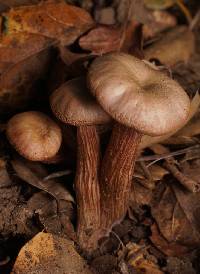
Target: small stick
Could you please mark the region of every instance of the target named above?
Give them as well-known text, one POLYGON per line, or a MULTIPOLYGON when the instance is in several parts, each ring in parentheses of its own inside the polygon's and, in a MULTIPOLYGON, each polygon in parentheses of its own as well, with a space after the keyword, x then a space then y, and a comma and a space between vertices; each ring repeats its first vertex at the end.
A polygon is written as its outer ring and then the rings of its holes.
POLYGON ((200 18, 200 9, 199 9, 192 20, 189 27, 191 31, 195 28, 200 18))
POLYGON ((168 158, 167 160, 165 160, 164 166, 168 169, 179 182, 188 190, 194 193, 199 191, 200 189, 200 183, 197 182, 191 179, 186 175, 184 174, 180 171, 178 169, 168 158))
POLYGON ((182 11, 186 18, 189 24, 192 22, 192 17, 189 10, 188 9, 184 4, 182 0, 176 0, 176 3, 182 11))
POLYGON ((142 161, 141 160, 140 165, 147 179, 152 180, 152 177, 150 172, 148 168, 149 167, 145 165, 144 161, 142 161))
POLYGON ((178 150, 174 152, 171 152, 158 155, 143 156, 138 158, 136 161, 147 161, 156 160, 156 162, 164 159, 171 158, 172 156, 176 156, 181 155, 193 150, 197 150, 200 149, 200 145, 197 145, 183 149, 178 150))
MULTIPOLYGON (((185 188, 191 192, 198 192, 200 189, 200 183, 197 183, 199 182, 192 179, 191 179, 186 175, 179 170, 176 166, 176 162, 174 158, 171 156, 169 160, 169 157, 165 159, 164 167, 166 167, 172 174, 185 188)), ((169 151, 168 148, 164 147, 164 146, 159 144, 160 150, 163 151, 169 151)))

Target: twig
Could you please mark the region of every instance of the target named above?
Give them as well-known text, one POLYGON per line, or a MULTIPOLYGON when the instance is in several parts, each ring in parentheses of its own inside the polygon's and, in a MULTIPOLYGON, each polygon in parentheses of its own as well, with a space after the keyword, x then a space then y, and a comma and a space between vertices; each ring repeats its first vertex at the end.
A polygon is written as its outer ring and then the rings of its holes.
MULTIPOLYGON (((188 190, 194 193, 200 191, 200 183, 190 178, 179 170, 176 165, 176 161, 173 157, 171 152, 171 154, 170 157, 165 158, 164 167, 168 169, 177 180, 188 190)), ((165 152, 168 152, 168 149, 162 145, 159 144, 159 150, 165 152)), ((190 148, 187 148, 187 152, 188 150, 189 149, 191 150, 191 146, 190 148)), ((186 148, 185 150, 184 148, 184 152, 186 151, 186 148)), ((193 147, 198 147, 196 146, 195 146, 193 147)), ((164 154, 166 155, 168 153, 164 154)))
POLYGON ((178 150, 174 152, 171 152, 158 155, 143 156, 138 158, 136 161, 154 161, 147 166, 148 167, 158 161, 176 156, 184 154, 193 150, 198 150, 200 149, 200 145, 194 145, 194 146, 178 150))
POLYGON ((189 24, 192 22, 192 17, 189 10, 188 9, 184 4, 182 0, 176 0, 176 3, 182 11, 186 18, 189 24))
POLYGON ((192 20, 189 27, 191 31, 193 30, 199 21, 200 19, 200 9, 199 9, 192 20))
POLYGON ((164 165, 173 175, 185 188, 194 193, 199 191, 200 189, 200 183, 197 182, 191 179, 186 175, 184 174, 180 171, 178 169, 175 165, 176 164, 171 163, 170 160, 166 160, 166 163, 165 161, 164 165))
POLYGON ((126 33, 126 31, 129 21, 132 9, 131 10, 132 4, 132 0, 128 0, 127 10, 127 14, 126 18, 123 19, 125 19, 122 26, 122 30, 121 33, 122 33, 119 45, 119 47, 118 51, 120 51, 124 42, 126 33))
POLYGON ((123 248, 125 248, 125 245, 124 244, 118 235, 113 231, 111 231, 111 235, 112 233, 117 239, 122 247, 123 248))

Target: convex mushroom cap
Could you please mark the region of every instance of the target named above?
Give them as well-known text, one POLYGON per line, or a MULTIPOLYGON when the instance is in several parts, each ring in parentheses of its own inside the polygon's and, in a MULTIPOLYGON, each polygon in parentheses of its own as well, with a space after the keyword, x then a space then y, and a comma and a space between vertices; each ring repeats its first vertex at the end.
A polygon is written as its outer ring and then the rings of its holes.
POLYGON ((76 126, 87 125, 93 125, 104 124, 110 122, 111 118, 102 108, 96 101, 94 97, 90 94, 86 86, 86 80, 82 77, 76 78, 69 81, 64 84, 53 93, 50 99, 50 104, 53 112, 57 118, 63 122, 76 126))
POLYGON ((159 136, 170 132, 182 126, 182 124, 186 121, 189 114, 190 106, 190 100, 186 93, 178 83, 159 71, 154 69, 146 63, 130 55, 119 53, 113 53, 99 57, 91 64, 88 75, 88 84, 91 91, 105 111, 111 115, 117 121, 129 127, 133 127, 140 132, 152 136, 159 136))
POLYGON ((62 138, 61 130, 55 122, 50 118, 46 115, 40 112, 34 111, 30 111, 17 114, 10 119, 7 125, 7 136, 9 141, 14 147, 18 152, 19 154, 28 159, 34 161, 42 161, 47 160, 55 156, 61 146, 62 138))

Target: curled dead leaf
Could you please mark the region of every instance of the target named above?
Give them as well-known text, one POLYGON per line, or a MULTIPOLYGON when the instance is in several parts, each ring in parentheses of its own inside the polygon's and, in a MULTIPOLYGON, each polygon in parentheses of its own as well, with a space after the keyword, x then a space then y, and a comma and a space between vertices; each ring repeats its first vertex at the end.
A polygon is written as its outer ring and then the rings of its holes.
POLYGON ((136 270, 138 274, 143 273, 150 274, 154 273, 155 274, 163 274, 164 272, 160 270, 159 266, 156 263, 156 258, 148 253, 147 249, 149 248, 146 246, 142 246, 134 243, 130 243, 126 246, 128 250, 128 256, 127 254, 128 259, 128 263, 136 270))
POLYGON ((160 10, 156 10, 152 12, 152 20, 151 22, 144 25, 143 28, 143 32, 144 38, 145 40, 153 37, 163 31, 176 26, 177 22, 176 17, 168 12, 166 11, 160 10))
POLYGON ((188 62, 188 61, 190 57, 194 52, 195 44, 195 40, 193 32, 187 27, 183 26, 179 26, 175 28, 174 28, 163 35, 163 37, 150 46, 148 47, 144 50, 145 58, 145 59, 149 60, 153 59, 157 59, 163 64, 171 67, 175 65, 180 62, 188 62))
POLYGON ((66 188, 61 184, 52 179, 51 180, 43 181, 43 178, 47 176, 47 173, 45 169, 42 165, 38 163, 34 163, 23 159, 16 159, 11 162, 11 163, 19 178, 33 186, 42 190, 48 193, 56 199, 57 201, 62 200, 74 202, 74 200, 72 196, 66 188))
POLYGON ((116 51, 120 49, 120 42, 122 38, 122 28, 116 25, 100 25, 90 31, 89 32, 89 33, 79 39, 79 44, 82 48, 86 50, 90 50, 92 54, 95 54, 100 55, 109 52, 116 51))
MULTIPOLYGON (((167 186, 161 191, 159 196, 155 197, 151 204, 152 214, 158 226, 159 231, 161 235, 168 243, 168 254, 177 252, 177 256, 181 250, 173 249, 173 246, 179 245, 183 247, 183 252, 191 250, 199 246, 200 241, 199 224, 198 220, 199 198, 200 193, 191 193, 182 189, 179 185, 177 187, 174 182, 171 186, 167 186)), ((162 250, 165 254, 166 249, 162 250)), ((159 244, 157 247, 159 248, 159 244)))
POLYGON ((0 74, 4 73, 7 70, 12 66, 22 61, 27 58, 31 57, 32 55, 36 55, 43 50, 48 48, 54 44, 55 44, 55 40, 45 37, 45 36, 27 33, 15 33, 11 35, 6 36, 2 36, 0 39, 0 74))
POLYGON ((145 6, 150 9, 157 9, 159 10, 166 9, 172 6, 176 3, 176 0, 144 0, 145 6))
POLYGON ((26 108, 32 100, 38 97, 38 91, 36 87, 36 82, 44 76, 48 68, 49 63, 50 59, 50 50, 47 49, 35 55, 29 57, 9 67, 0 77, 0 114, 10 113, 17 110, 22 110, 26 108))
POLYGON ((162 252, 166 255, 169 256, 180 256, 185 254, 188 253, 188 248, 177 243, 173 242, 168 242, 161 234, 156 223, 154 223, 151 227, 152 236, 150 238, 154 245, 162 252))
POLYGON ((75 6, 69 5, 64 2, 51 3, 49 2, 43 2, 37 5, 31 6, 24 6, 17 8, 12 9, 8 12, 3 15, 6 21, 5 28, 6 26, 5 32, 9 34, 19 32, 25 32, 43 35, 60 41, 63 45, 68 45, 72 43, 83 33, 92 27, 94 23, 89 13, 88 14, 85 10, 75 6))

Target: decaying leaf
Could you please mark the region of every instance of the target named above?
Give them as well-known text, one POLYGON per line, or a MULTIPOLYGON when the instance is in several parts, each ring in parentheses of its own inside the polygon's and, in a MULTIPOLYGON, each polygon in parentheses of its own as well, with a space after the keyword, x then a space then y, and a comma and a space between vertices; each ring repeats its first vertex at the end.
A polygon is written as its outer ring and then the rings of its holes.
POLYGON ((160 10, 156 10, 152 12, 152 21, 149 23, 144 25, 143 28, 143 35, 145 40, 153 37, 157 34, 161 32, 176 26, 177 22, 176 17, 168 12, 166 11, 160 10))
POLYGON ((147 248, 146 246, 141 246, 137 244, 133 243, 130 243, 126 246, 128 250, 128 258, 127 258, 129 265, 133 266, 133 267, 137 272, 139 274, 145 273, 148 274, 153 274, 151 273, 158 274, 163 274, 164 272, 160 270, 158 265, 156 263, 156 258, 148 253, 147 248))
MULTIPOLYGON (((176 132, 172 132, 169 134, 165 135, 156 137, 152 137, 145 135, 142 138, 140 145, 139 144, 140 149, 143 149, 151 145, 158 143, 160 143, 166 140, 170 137, 174 135, 175 133, 179 134, 178 131, 174 131, 176 132)), ((188 123, 197 112, 200 105, 200 96, 198 92, 197 92, 191 102, 190 111, 189 115, 187 120, 180 130, 182 130, 182 128, 187 127, 187 125, 188 123)))
MULTIPOLYGON (((155 164, 148 167, 147 167, 150 179, 155 182, 156 181, 160 181, 167 173, 168 175, 168 171, 164 168, 156 164, 155 164)), ((141 169, 141 167, 138 167, 140 166, 136 164, 134 173, 134 177, 135 177, 140 180, 140 179, 143 180, 148 179, 144 171, 144 170, 141 169)))
POLYGON ((68 45, 72 43, 83 33, 93 26, 94 23, 89 13, 84 10, 80 8, 75 6, 69 5, 63 2, 53 3, 44 2, 38 5, 30 6, 26 6, 13 9, 3 15, 6 21, 5 26, 5 32, 8 34, 19 32, 25 32, 43 35, 60 41, 63 45, 68 45))
MULTIPOLYGON (((200 189, 200 183, 199 179, 192 177, 194 176, 189 176, 184 172, 184 168, 182 172, 181 170, 181 166, 174 158, 172 154, 168 148, 160 144, 154 144, 154 145, 150 147, 154 152, 157 156, 162 155, 167 155, 168 153, 168 157, 163 157, 164 160, 163 166, 176 178, 183 187, 189 191, 194 192, 198 192, 200 189)), ((199 147, 198 145, 197 145, 198 147, 195 147, 198 151, 199 147)), ((190 148, 187 148, 187 152, 188 152, 190 148)), ((161 160, 162 158, 162 157, 160 158, 161 160)))
POLYGON ((149 60, 153 59, 157 59, 163 64, 171 67, 175 65, 180 62, 184 62, 187 63, 190 57, 194 52, 195 42, 194 34, 192 32, 188 27, 183 26, 179 26, 175 28, 164 34, 162 38, 161 39, 145 49, 144 53, 145 55, 145 59, 149 60))
POLYGON ((122 36, 122 28, 117 26, 101 25, 100 25, 95 28, 91 30, 88 34, 80 38, 79 43, 82 48, 86 50, 90 50, 92 54, 95 54, 100 55, 104 53, 115 51, 118 51, 120 48, 122 36))
POLYGON ((177 256, 177 257, 185 254, 188 253, 189 249, 187 247, 180 244, 174 242, 170 242, 165 239, 160 232, 156 223, 154 223, 151 227, 152 236, 150 238, 154 245, 163 253, 168 256, 177 256))
MULTIPOLYGON (((162 192, 153 201, 151 207, 153 216, 155 220, 161 234, 168 243, 170 245, 176 244, 183 246, 183 251, 193 249, 199 246, 200 242, 200 227, 198 221, 198 214, 200 193, 191 193, 182 189, 181 189, 180 185, 176 186, 174 180, 172 186, 166 186, 162 192)), ((172 248, 171 252, 180 252, 172 248)), ((154 235, 152 236, 156 239, 158 238, 154 235)), ((167 252, 164 248, 163 252, 167 252)), ((170 253, 170 246, 168 251, 170 253)), ((157 247, 159 248, 159 244, 157 247)))
POLYGON ((145 205, 149 205, 151 202, 152 197, 153 193, 151 189, 149 189, 140 183, 134 178, 132 186, 132 189, 130 195, 130 200, 129 204, 131 208, 135 209, 139 207, 140 206, 145 205))
POLYGON ((73 242, 68 240, 64 238, 61 238, 52 234, 40 232, 21 249, 16 260, 13 268, 11 274, 23 274, 27 273, 32 274, 36 273, 41 274, 48 274, 53 273, 66 274, 92 274, 92 271, 81 256, 76 252, 73 242))
POLYGON ((76 240, 76 236, 73 225, 72 226, 72 221, 74 218, 75 213, 73 209, 72 204, 63 200, 60 201, 59 206, 59 213, 58 215, 56 201, 51 198, 48 194, 42 191, 35 193, 27 202, 27 208, 31 210, 36 214, 37 214, 39 220, 44 227, 45 231, 49 233, 51 233, 70 239, 74 241, 76 240))
POLYGON ((173 257, 168 257, 167 260, 167 264, 165 268, 164 269, 167 273, 171 273, 173 274, 177 273, 186 274, 196 274, 196 272, 191 261, 191 260, 190 256, 186 256, 181 258, 173 257))
POLYGON ((43 181, 43 178, 47 176, 47 172, 46 171, 42 166, 42 165, 38 163, 34 163, 23 159, 16 159, 11 162, 13 167, 16 172, 18 177, 37 188, 38 188, 48 193, 56 199, 57 201, 62 200, 74 202, 74 200, 72 196, 69 192, 63 185, 59 183, 54 180, 43 181))
POLYGON ((115 0, 113 1, 116 6, 116 10, 117 12, 116 17, 118 22, 123 23, 127 20, 127 15, 130 14, 129 19, 131 20, 133 19, 139 22, 139 23, 146 24, 150 23, 152 19, 152 15, 149 11, 145 6, 143 1, 139 0, 115 0))
POLYGON ((50 51, 47 49, 22 61, 13 65, 0 76, 0 113, 6 113, 15 111, 20 109, 22 110, 26 108, 29 104, 31 100, 37 98, 39 93, 35 85, 36 85, 37 80, 43 78, 46 72, 47 72, 50 59, 50 51))
POLYGON ((192 17, 189 10, 188 9, 184 4, 185 3, 181 0, 144 0, 144 2, 147 8, 152 9, 161 10, 169 8, 176 4, 180 9, 183 13, 188 21, 189 22, 191 22, 192 18, 192 17))
POLYGON ((41 35, 37 35, 28 33, 22 33, 24 32, 20 33, 15 33, 11 35, 6 36, 2 36, 0 40, 0 74, 1 74, 7 70, 12 66, 32 56, 37 54, 55 44, 55 40, 46 37, 41 35))
POLYGON ((169 8, 170 7, 176 3, 176 0, 144 0, 145 6, 148 8, 152 9, 156 9, 160 10, 169 8))
POLYGON ((27 5, 31 5, 39 3, 42 0, 1 0, 0 2, 6 6, 6 7, 10 8, 18 6, 27 5))

